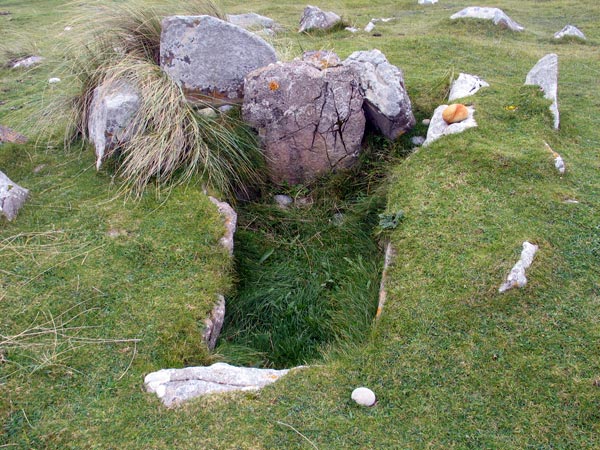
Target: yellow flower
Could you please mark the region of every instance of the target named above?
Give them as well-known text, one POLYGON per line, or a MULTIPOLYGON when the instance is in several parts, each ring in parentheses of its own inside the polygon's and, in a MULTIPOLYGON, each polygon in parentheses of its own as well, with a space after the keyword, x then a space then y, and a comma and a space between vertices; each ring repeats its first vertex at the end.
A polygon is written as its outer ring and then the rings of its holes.
POLYGON ((509 106, 505 106, 505 110, 510 111, 514 111, 518 109, 518 106, 512 105, 507 105, 509 106))

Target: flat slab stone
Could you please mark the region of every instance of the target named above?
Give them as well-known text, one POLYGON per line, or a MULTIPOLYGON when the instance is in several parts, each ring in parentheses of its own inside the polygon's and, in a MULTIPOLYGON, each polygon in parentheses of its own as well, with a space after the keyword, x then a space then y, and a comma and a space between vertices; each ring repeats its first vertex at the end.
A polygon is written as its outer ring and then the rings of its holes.
POLYGON ((525 85, 537 85, 543 90, 545 99, 553 100, 550 109, 554 117, 554 129, 558 129, 560 125, 560 115, 558 107, 558 56, 555 54, 548 54, 539 60, 527 75, 525 85))
POLYGON ((14 61, 9 66, 14 69, 17 68, 28 68, 41 63, 44 59, 43 57, 35 55, 22 58, 18 59, 14 61))
POLYGON ((452 20, 470 18, 487 20, 491 20, 494 24, 511 30, 520 32, 524 30, 524 28, 512 19, 502 10, 498 8, 471 6, 464 9, 452 15, 450 18, 452 20))
POLYGON ((255 34, 235 25, 207 15, 200 16, 171 16, 163 19, 160 47, 160 63, 163 70, 179 84, 189 100, 205 101, 217 104, 241 102, 243 95, 244 76, 256 69, 277 61, 277 57, 273 47, 255 34))
POLYGON ((246 13, 242 14, 232 15, 227 15, 227 21, 235 25, 248 30, 267 29, 275 31, 279 30, 281 27, 273 19, 254 13, 246 13))
POLYGON ((170 407, 178 405, 191 399, 215 393, 238 391, 255 391, 275 382, 290 371, 289 369, 278 370, 241 367, 232 366, 225 363, 217 363, 210 366, 189 367, 181 369, 164 369, 148 374, 143 381, 147 392, 155 393, 166 407, 170 407))
POLYGON ((0 215, 4 216, 9 221, 13 220, 27 199, 29 192, 27 189, 23 188, 12 181, 7 175, 0 171, 0 215))
POLYGON ((443 136, 462 132, 467 129, 478 126, 474 118, 475 109, 471 106, 467 107, 469 114, 466 120, 457 123, 447 124, 442 117, 442 113, 449 105, 441 105, 436 108, 430 122, 426 139, 423 145, 425 147, 443 136))
POLYGON ((586 40, 584 33, 576 27, 572 25, 566 25, 563 29, 554 34, 554 39, 561 39, 565 37, 573 37, 581 39, 586 40))
POLYGON ((471 74, 460 73, 458 78, 452 82, 448 101, 453 101, 457 99, 473 95, 484 87, 489 87, 489 84, 479 77, 471 74))
POLYGON ((525 271, 530 267, 538 250, 538 246, 525 241, 523 247, 520 258, 511 270, 504 283, 499 287, 499 292, 503 293, 515 287, 523 287, 527 284, 527 280, 525 271))

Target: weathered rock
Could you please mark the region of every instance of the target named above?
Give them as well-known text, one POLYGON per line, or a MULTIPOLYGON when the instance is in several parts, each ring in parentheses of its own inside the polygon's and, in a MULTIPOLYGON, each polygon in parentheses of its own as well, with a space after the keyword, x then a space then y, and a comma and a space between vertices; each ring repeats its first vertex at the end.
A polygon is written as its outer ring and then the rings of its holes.
POLYGON ((99 169, 107 152, 127 142, 135 130, 135 118, 141 103, 140 97, 135 87, 125 80, 119 80, 104 83, 94 89, 93 95, 88 116, 88 137, 95 147, 96 159, 96 168, 99 169))
POLYGON ((469 111, 465 105, 461 104, 452 104, 447 107, 442 113, 442 117, 445 122, 449 124, 458 123, 468 118, 469 114, 469 111))
POLYGON ((4 216, 9 221, 13 220, 27 199, 29 192, 27 189, 21 187, 9 179, 4 173, 0 171, 0 214, 4 216))
POLYGON ((375 27, 375 23, 373 21, 369 21, 369 23, 365 26, 364 31, 367 32, 372 32, 375 27))
POLYGON ((467 119, 457 123, 449 124, 445 122, 442 116, 443 111, 447 108, 448 105, 442 105, 436 108, 430 122, 426 140, 422 146, 427 146, 438 139, 443 136, 462 132, 469 128, 476 127, 477 124, 474 118, 474 107, 467 107, 469 114, 467 119))
POLYGON ((355 33, 359 31, 358 28, 354 27, 345 27, 345 30, 351 32, 351 33, 355 33))
POLYGON ((519 260, 511 270, 505 282, 499 287, 499 292, 502 293, 515 287, 523 287, 527 284, 527 280, 525 270, 530 267, 538 250, 538 246, 525 241, 523 244, 523 249, 519 260))
POLYGON ((371 389, 364 387, 361 387, 354 389, 351 395, 352 400, 354 400, 358 405, 370 407, 374 405, 377 401, 376 397, 374 393, 371 389))
POLYGON ((146 375, 144 382, 147 391, 156 394, 165 406, 169 407, 176 406, 186 401, 197 397, 215 393, 238 391, 254 391, 274 382, 288 373, 288 369, 280 370, 237 367, 224 363, 217 363, 210 366, 191 367, 180 369, 163 369, 146 375))
POLYGON ((234 243, 234 234, 236 230, 237 222, 237 215, 234 209, 226 202, 222 202, 211 196, 209 196, 209 200, 216 205, 220 213, 223 217, 226 230, 225 234, 220 240, 221 245, 227 249, 230 255, 233 255, 234 243))
POLYGON ((456 99, 462 98, 473 95, 480 89, 484 87, 489 87, 489 84, 479 77, 474 75, 460 73, 458 78, 452 82, 452 83, 449 95, 449 101, 453 101, 456 99))
POLYGON ((244 93, 243 118, 259 132, 273 182, 294 184, 306 182, 325 172, 349 167, 355 163, 359 154, 366 121, 362 109, 363 97, 356 74, 351 67, 339 66, 323 70, 303 61, 293 61, 288 63, 278 63, 256 70, 246 77, 244 93))
POLYGON ((210 351, 214 350, 224 322, 226 308, 226 304, 224 296, 218 293, 217 303, 214 306, 209 316, 205 319, 204 323, 205 327, 202 335, 202 339, 210 351))
POLYGON ((27 137, 15 131, 10 128, 0 125, 0 143, 4 142, 7 143, 14 143, 23 144, 28 141, 27 137))
POLYGON ((422 146, 425 141, 425 137, 423 136, 413 136, 411 139, 411 143, 416 146, 422 146))
POLYGON ((293 198, 287 195, 278 194, 273 197, 274 202, 280 207, 282 208, 286 208, 291 205, 293 202, 293 198))
POLYGON ((43 57, 34 55, 23 58, 20 58, 11 62, 10 67, 14 69, 17 68, 28 68, 37 64, 41 63, 44 59, 43 57))
POLYGON ((341 21, 341 17, 331 11, 325 12, 317 7, 308 5, 304 10, 300 22, 299 32, 303 32, 313 30, 326 30, 332 28, 341 21))
POLYGON ((382 51, 376 49, 369 51, 360 51, 352 53, 343 63, 351 67, 358 73, 361 87, 364 91, 365 101, 363 106, 367 120, 379 130, 386 137, 393 140, 414 126, 415 122, 410 99, 406 91, 402 71, 397 67, 389 63, 382 51))
POLYGON ((388 276, 389 269, 396 255, 395 251, 390 241, 388 241, 385 247, 384 262, 382 274, 379 291, 378 301, 378 305, 376 313, 376 319, 380 318, 383 312, 383 309, 387 300, 387 292, 388 276))
POLYGON ((267 29, 277 31, 282 28, 273 19, 254 13, 244 13, 246 14, 227 15, 227 21, 235 25, 248 30, 252 30, 267 29))
POLYGON ((576 27, 572 25, 566 25, 563 29, 554 34, 554 39, 561 39, 565 37, 574 37, 579 39, 586 40, 584 33, 576 27))
POLYGON ((337 66, 341 64, 341 60, 337 54, 331 51, 323 50, 316 51, 307 51, 303 53, 302 60, 311 64, 321 70, 337 66))
POLYGON ((554 128, 558 129, 560 125, 560 115, 558 107, 558 56, 555 54, 548 54, 539 60, 527 75, 525 85, 537 85, 543 90, 545 99, 553 100, 550 109, 554 117, 554 128))
POLYGON ((488 20, 492 20, 495 25, 498 25, 503 28, 507 28, 510 30, 519 32, 524 30, 524 27, 523 27, 509 17, 505 12, 498 8, 472 6, 474 7, 468 7, 452 15, 450 19, 454 20, 459 19, 470 18, 488 20))
POLYGON ((216 104, 240 102, 242 98, 244 77, 251 71, 277 61, 276 53, 272 46, 256 35, 240 27, 211 16, 201 16, 171 16, 163 19, 160 46, 160 61, 162 69, 179 84, 189 100, 209 101, 216 104))

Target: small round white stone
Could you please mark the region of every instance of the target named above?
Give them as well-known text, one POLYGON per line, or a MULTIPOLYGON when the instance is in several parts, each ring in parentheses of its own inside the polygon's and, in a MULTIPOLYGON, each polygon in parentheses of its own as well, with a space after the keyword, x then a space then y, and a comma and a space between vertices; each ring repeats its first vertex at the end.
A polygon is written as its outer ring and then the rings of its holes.
POLYGON ((56 78, 50 78, 48 81, 48 83, 53 84, 59 83, 62 80, 59 78, 54 77, 56 78))
POLYGON ((357 404, 364 406, 369 406, 367 407, 373 406, 376 402, 376 397, 373 391, 365 387, 359 387, 352 392, 351 397, 357 404))

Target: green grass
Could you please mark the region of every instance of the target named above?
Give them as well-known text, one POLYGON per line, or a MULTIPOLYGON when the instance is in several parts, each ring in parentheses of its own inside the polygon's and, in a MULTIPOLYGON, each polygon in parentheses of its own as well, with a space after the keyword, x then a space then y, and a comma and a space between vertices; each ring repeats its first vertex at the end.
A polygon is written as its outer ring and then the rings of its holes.
MULTIPOLYGON (((419 122, 444 101, 445 81, 452 71, 478 74, 492 85, 472 98, 479 127, 444 139, 389 167, 387 212, 404 211, 404 219, 390 235, 399 255, 390 272, 388 300, 382 317, 363 342, 329 354, 320 365, 297 372, 262 391, 201 399, 175 410, 165 410, 154 397, 141 391, 142 376, 168 363, 170 338, 159 340, 170 300, 190 295, 189 283, 170 288, 187 265, 168 249, 179 246, 192 231, 208 238, 195 242, 199 268, 190 268, 203 302, 230 283, 218 275, 227 263, 214 244, 222 230, 213 229, 205 214, 217 214, 206 206, 194 210, 203 197, 182 189, 179 209, 192 211, 201 217, 180 225, 166 202, 164 221, 190 228, 164 237, 152 194, 135 208, 119 199, 108 203, 119 184, 106 173, 94 174, 92 150, 64 155, 63 148, 0 147, 0 168, 34 195, 14 223, 2 223, 1 240, 27 232, 14 251, 3 250, 1 271, 0 329, 14 334, 29 327, 37 315, 39 324, 79 304, 64 320, 90 309, 68 324, 100 327, 78 331, 82 336, 109 339, 140 338, 135 355, 133 343, 87 345, 67 354, 62 365, 34 371, 25 358, 22 371, 0 384, 0 444, 21 448, 313 448, 289 424, 321 449, 354 448, 536 448, 599 448, 600 389, 593 384, 600 376, 598 353, 600 291, 598 138, 600 10, 595 2, 580 0, 517 1, 511 0, 481 1, 481 6, 498 6, 527 28, 522 34, 509 33, 482 22, 450 22, 449 15, 472 3, 465 0, 420 7, 414 0, 366 2, 355 0, 326 5, 361 27, 372 17, 398 16, 399 20, 376 26, 382 37, 337 32, 321 36, 299 36, 292 31, 274 40, 288 56, 313 48, 334 49, 343 58, 353 51, 378 48, 403 70, 419 122), (545 103, 533 89, 522 87, 527 72, 546 52, 559 54, 561 131, 555 132, 545 103), (541 246, 529 273, 527 288, 499 295, 497 288, 518 257, 524 239, 541 246), (350 401, 350 391, 361 384, 374 389, 379 401, 375 408, 361 409, 350 401), (554 42, 551 36, 568 22, 577 25, 588 36, 588 42, 554 42), (567 162, 567 175, 559 176, 542 141, 547 141, 567 162), (111 227, 135 230, 112 241, 104 234, 111 227), (18 285, 59 262, 57 266, 25 286, 18 285), (31 169, 44 162, 50 171, 33 175, 31 169), (504 108, 509 104, 520 107, 512 113, 504 108), (578 199, 578 204, 563 203, 568 198, 578 199), (52 232, 66 230, 69 236, 52 232)), ((46 86, 45 81, 58 65, 62 28, 54 23, 73 17, 61 10, 63 2, 11 2, 1 6, 14 14, 0 19, 20 28, 20 36, 1 34, 7 46, 26 38, 52 59, 30 72, 2 71, 0 121, 16 128, 35 106, 46 86)), ((253 11, 273 17, 293 31, 305 4, 255 1, 241 5, 228 1, 221 4, 226 13, 253 11)), ((0 367, 3 377, 16 366, 4 363, 0 367)), ((413 134, 425 132, 420 124, 413 134)))

